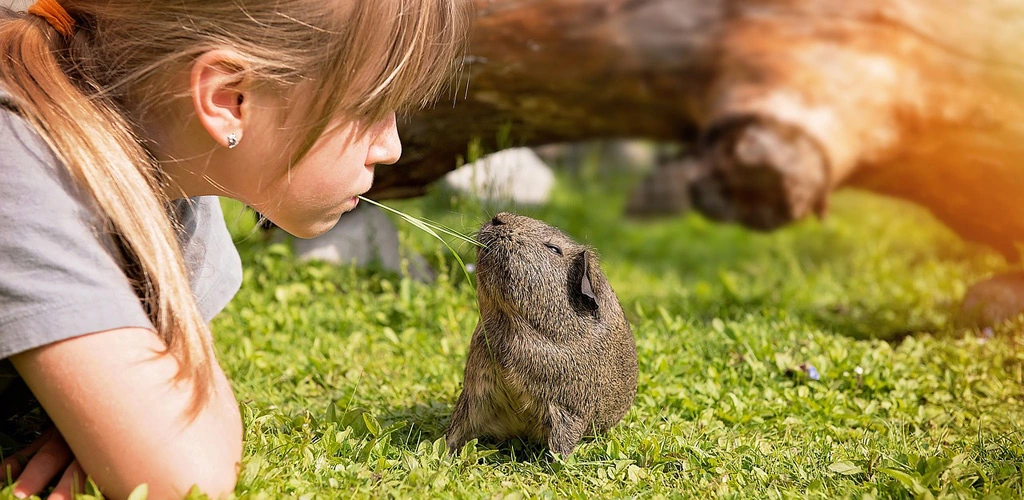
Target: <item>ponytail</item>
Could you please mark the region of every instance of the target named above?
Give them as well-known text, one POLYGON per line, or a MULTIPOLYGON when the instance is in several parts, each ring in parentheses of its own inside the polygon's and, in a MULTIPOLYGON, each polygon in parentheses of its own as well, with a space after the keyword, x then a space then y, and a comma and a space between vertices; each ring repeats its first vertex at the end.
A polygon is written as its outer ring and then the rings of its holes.
POLYGON ((175 381, 191 381, 194 386, 192 405, 193 415, 207 402, 213 389, 212 366, 214 356, 209 328, 199 310, 187 277, 167 198, 161 187, 163 180, 154 160, 140 144, 133 128, 118 105, 98 90, 100 86, 76 72, 71 54, 88 49, 87 35, 80 32, 66 38, 41 17, 0 9, 0 85, 11 95, 20 114, 33 126, 84 191, 94 199, 110 233, 120 245, 126 274, 133 283, 157 333, 167 346, 165 353, 174 356, 180 364, 175 381))

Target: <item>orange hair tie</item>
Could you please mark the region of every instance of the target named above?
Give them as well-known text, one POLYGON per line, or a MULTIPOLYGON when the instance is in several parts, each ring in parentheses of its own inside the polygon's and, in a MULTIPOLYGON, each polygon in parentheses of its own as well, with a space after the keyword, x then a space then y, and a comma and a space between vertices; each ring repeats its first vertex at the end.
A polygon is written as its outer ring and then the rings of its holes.
POLYGON ((70 38, 74 35, 75 21, 63 6, 55 0, 37 0, 26 12, 43 18, 55 29, 66 38, 70 38))

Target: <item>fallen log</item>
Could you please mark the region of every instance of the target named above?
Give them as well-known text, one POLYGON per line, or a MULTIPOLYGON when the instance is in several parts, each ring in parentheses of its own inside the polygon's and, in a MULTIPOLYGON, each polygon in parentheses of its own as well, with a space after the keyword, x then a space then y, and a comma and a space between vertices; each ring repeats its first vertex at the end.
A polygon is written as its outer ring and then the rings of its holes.
POLYGON ((767 230, 827 209, 828 193, 848 185, 906 199, 926 207, 963 237, 988 244, 1012 259, 1018 257, 1017 243, 1024 241, 1024 72, 1024 0, 950 1, 946 0, 475 0, 478 16, 464 72, 451 100, 416 115, 400 127, 407 152, 397 166, 380 168, 373 197, 390 198, 420 195, 429 183, 455 167, 472 141, 485 151, 507 147, 614 137, 640 137, 699 145, 701 173, 692 193, 695 206, 709 216, 767 230))

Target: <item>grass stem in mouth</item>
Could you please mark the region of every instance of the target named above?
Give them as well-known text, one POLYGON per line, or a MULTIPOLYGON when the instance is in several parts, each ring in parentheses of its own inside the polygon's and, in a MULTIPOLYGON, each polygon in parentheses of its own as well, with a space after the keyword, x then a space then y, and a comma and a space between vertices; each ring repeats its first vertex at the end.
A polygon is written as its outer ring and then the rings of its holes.
POLYGON ((358 196, 359 199, 399 216, 411 224, 421 229, 435 237, 442 240, 436 232, 443 233, 478 247, 486 247, 474 238, 460 233, 448 227, 428 219, 420 219, 404 213, 362 196, 358 196))

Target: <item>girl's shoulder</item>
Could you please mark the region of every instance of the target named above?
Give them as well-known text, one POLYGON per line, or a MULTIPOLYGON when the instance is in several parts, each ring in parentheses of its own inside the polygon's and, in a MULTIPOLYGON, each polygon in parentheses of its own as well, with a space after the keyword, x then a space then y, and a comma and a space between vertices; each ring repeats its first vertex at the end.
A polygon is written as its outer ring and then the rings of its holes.
POLYGON ((122 269, 114 242, 90 200, 75 185, 67 171, 28 121, 9 108, 0 108, 0 220, 5 221, 0 231, 0 359, 46 344, 88 333, 125 326, 150 327, 149 320, 122 269))
POLYGON ((50 171, 57 170, 60 165, 53 156, 46 144, 29 122, 18 113, 16 104, 0 85, 0 150, 3 154, 0 160, 4 166, 5 174, 20 166, 19 170, 37 169, 41 166, 50 171))
MULTIPOLYGON (((95 203, 76 183, 31 124, 8 105, 0 106, 0 220, 4 221, 0 234, 0 360, 16 353, 71 337, 119 327, 151 327, 149 319, 123 269, 118 247, 95 203)), ((202 197, 174 202, 182 229, 179 236, 193 290, 204 316, 209 320, 225 306, 241 285, 241 262, 226 228, 217 197, 202 197)))

